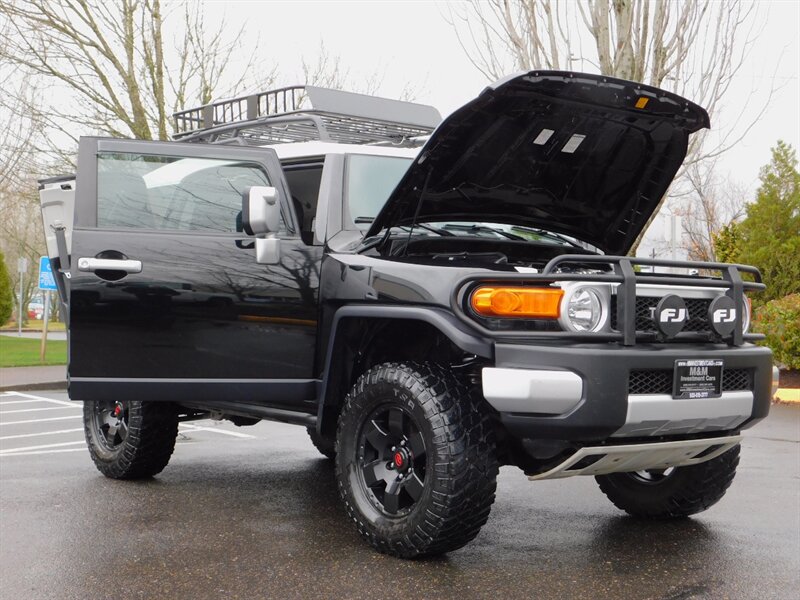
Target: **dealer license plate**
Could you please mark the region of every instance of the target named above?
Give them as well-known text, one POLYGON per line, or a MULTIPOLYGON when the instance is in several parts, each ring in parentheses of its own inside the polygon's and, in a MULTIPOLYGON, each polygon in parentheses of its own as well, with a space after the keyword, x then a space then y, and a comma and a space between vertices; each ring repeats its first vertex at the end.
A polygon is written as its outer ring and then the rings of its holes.
POLYGON ((674 370, 673 399, 692 399, 721 397, 721 392, 723 365, 723 360, 717 359, 709 360, 676 360, 674 370))

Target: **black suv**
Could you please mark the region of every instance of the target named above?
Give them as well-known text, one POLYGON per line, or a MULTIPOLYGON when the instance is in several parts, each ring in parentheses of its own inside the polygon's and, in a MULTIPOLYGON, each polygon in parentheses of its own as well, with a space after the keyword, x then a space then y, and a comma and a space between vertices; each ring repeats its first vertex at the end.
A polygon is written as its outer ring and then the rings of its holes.
POLYGON ((363 538, 380 551, 406 558, 452 551, 471 541, 489 517, 499 465, 518 465, 532 480, 593 474, 610 501, 631 514, 655 518, 681 517, 704 510, 721 498, 734 477, 742 431, 766 416, 776 376, 768 349, 753 345, 746 292, 764 289, 757 269, 740 265, 680 262, 624 257, 658 205, 685 157, 689 135, 710 125, 702 107, 658 89, 601 76, 539 70, 500 81, 443 121, 431 107, 309 87, 281 89, 176 113, 178 140, 170 142, 82 138, 77 175, 40 182, 48 249, 69 320, 69 396, 84 403, 84 423, 90 455, 103 475, 123 479, 154 476, 168 464, 180 421, 216 417, 244 426, 266 418, 305 426, 317 449, 334 460, 341 499, 363 538))

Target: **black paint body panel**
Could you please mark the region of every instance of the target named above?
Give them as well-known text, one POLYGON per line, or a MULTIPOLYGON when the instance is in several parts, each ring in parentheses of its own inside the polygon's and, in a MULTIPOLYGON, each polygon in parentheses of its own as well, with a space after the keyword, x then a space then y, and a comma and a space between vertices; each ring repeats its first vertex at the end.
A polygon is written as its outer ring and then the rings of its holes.
POLYGON ((73 253, 77 256, 93 256, 101 251, 114 250, 143 263, 142 273, 130 274, 118 281, 106 281, 94 274, 73 270, 71 281, 71 377, 167 378, 311 378, 315 350, 318 282, 317 268, 323 249, 305 245, 299 240, 282 240, 280 265, 257 265, 251 239, 236 236, 90 230, 75 231, 73 253))

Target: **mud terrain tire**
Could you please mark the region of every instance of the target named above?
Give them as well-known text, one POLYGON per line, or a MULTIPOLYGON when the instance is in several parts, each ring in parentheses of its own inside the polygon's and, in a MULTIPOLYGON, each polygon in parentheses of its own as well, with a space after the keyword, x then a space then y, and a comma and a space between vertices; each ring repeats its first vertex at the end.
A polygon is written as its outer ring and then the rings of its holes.
POLYGON ((83 408, 84 431, 91 458, 100 472, 107 477, 115 479, 135 479, 151 477, 162 471, 168 463, 173 452, 178 430, 178 414, 173 404, 164 402, 142 402, 86 401, 83 408))
POLYGON ((604 494, 619 508, 634 516, 652 519, 668 519, 684 517, 704 511, 716 503, 724 496, 734 477, 739 460, 740 446, 736 446, 715 458, 700 464, 676 468, 665 474, 655 471, 631 473, 618 473, 596 476, 596 480, 604 494))
POLYGON ((365 540, 380 552, 404 558, 440 554, 460 548, 475 538, 488 518, 495 494, 498 469, 495 436, 489 407, 473 386, 467 386, 446 367, 408 362, 379 364, 363 374, 348 395, 339 420, 337 438, 336 474, 339 492, 348 514, 365 540))

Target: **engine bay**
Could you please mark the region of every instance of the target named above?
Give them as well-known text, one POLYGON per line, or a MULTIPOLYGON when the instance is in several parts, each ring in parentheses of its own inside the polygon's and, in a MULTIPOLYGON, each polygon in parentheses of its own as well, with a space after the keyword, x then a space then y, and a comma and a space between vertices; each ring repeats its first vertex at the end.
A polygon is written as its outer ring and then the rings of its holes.
MULTIPOLYGON (((466 267, 489 268, 500 271, 517 272, 539 272, 553 258, 567 254, 584 254, 592 257, 597 253, 572 245, 541 242, 525 240, 506 240, 459 236, 435 237, 423 236, 410 238, 406 235, 391 238, 383 248, 381 254, 397 260, 427 264, 466 267)), ((581 265, 569 264, 560 268, 558 272, 584 272, 581 265)), ((590 271, 596 272, 600 270, 596 264, 591 266, 590 271)))

